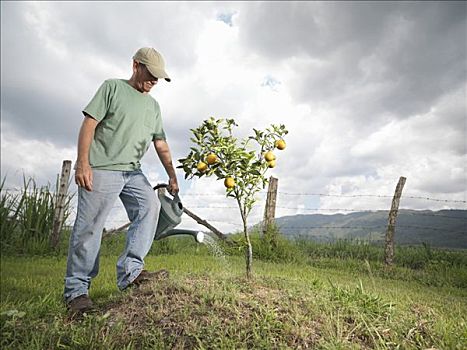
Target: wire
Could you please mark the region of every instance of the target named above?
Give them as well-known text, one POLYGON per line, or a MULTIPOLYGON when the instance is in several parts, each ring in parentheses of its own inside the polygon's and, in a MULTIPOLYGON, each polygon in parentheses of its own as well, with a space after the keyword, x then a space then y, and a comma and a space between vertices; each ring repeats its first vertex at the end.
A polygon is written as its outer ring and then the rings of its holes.
MULTIPOLYGON (((381 198, 393 198, 393 195, 371 194, 358 194, 350 195, 338 194, 316 193, 295 193, 281 192, 279 191, 276 193, 289 196, 316 196, 331 197, 354 198, 366 197, 381 198)), ((402 195, 402 199, 406 198, 413 199, 418 199, 431 201, 451 203, 467 203, 467 200, 461 200, 445 199, 433 198, 425 196, 402 195)), ((217 194, 201 193, 197 194, 193 193, 187 193, 182 196, 203 197, 207 196, 210 197, 214 196, 221 197, 226 197, 226 194, 217 194)), ((19 188, 3 188, 2 191, 22 191, 25 189, 19 188)), ((267 194, 267 191, 259 191, 258 194, 267 194)))
POLYGON ((315 229, 319 228, 334 229, 371 229, 382 228, 387 227, 383 225, 367 226, 289 226, 279 225, 279 228, 288 230, 293 229, 301 229, 299 230, 306 229, 315 229))
MULTIPOLYGON (((369 229, 386 228, 388 227, 383 225, 367 226, 292 226, 288 227, 283 225, 278 228, 285 230, 293 230, 316 229, 324 228, 329 229, 369 229)), ((396 228, 407 228, 418 229, 438 231, 445 232, 452 232, 445 229, 441 229, 437 228, 420 226, 410 225, 396 225, 396 228)), ((467 233, 466 231, 453 231, 456 233, 467 233)))
MULTIPOLYGON (((365 194, 347 195, 335 194, 313 193, 295 193, 277 192, 284 195, 299 196, 319 196, 334 197, 353 198, 366 197, 387 198, 393 198, 393 196, 389 195, 365 194)), ((406 198, 415 199, 420 199, 432 201, 443 202, 463 203, 467 203, 467 201, 463 200, 440 199, 427 197, 418 196, 402 195, 402 199, 406 198)))

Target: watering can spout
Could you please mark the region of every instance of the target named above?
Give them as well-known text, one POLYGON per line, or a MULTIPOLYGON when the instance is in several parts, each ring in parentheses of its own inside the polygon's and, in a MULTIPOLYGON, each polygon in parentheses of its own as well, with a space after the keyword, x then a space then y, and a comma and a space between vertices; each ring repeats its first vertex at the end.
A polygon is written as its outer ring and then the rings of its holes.
POLYGON ((191 235, 198 243, 202 243, 204 240, 204 233, 200 231, 196 231, 181 229, 174 229, 177 225, 181 223, 181 217, 183 213, 183 205, 177 193, 175 194, 172 199, 164 194, 165 191, 159 189, 168 186, 165 184, 154 186, 154 190, 158 190, 158 195, 161 205, 159 216, 159 219, 154 239, 159 240, 170 236, 179 235, 191 235))
POLYGON ((205 236, 205 234, 201 231, 197 231, 181 229, 172 229, 160 234, 155 236, 155 240, 160 240, 171 236, 180 235, 189 235, 193 237, 197 243, 203 243, 205 236))

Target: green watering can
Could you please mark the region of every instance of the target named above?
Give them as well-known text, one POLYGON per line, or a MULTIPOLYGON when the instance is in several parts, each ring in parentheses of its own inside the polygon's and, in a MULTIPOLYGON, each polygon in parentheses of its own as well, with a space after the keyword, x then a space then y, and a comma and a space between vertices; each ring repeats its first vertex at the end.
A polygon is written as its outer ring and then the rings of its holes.
POLYGON ((191 235, 198 243, 202 243, 204 240, 204 233, 200 231, 196 231, 183 229, 175 229, 176 226, 180 224, 182 220, 181 217, 183 213, 183 205, 177 193, 171 198, 165 195, 165 191, 158 191, 162 188, 169 186, 166 184, 159 184, 154 187, 154 190, 158 190, 157 192, 161 205, 158 224, 156 229, 155 240, 159 240, 170 236, 179 235, 191 235))

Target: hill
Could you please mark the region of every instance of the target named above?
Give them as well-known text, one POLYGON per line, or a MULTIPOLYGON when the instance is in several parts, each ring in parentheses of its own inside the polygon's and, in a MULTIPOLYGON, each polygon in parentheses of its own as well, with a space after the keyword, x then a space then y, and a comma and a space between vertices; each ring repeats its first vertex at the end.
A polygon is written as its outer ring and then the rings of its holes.
MULTIPOLYGON (((320 242, 332 242, 338 239, 358 239, 377 242, 384 240, 388 219, 388 211, 377 211, 373 212, 357 212, 346 214, 338 214, 328 215, 318 214, 285 216, 276 219, 276 223, 283 234, 292 239, 300 237, 320 242)), ((426 243, 434 247, 455 248, 467 249, 467 210, 442 210, 438 211, 422 210, 399 210, 396 225, 395 239, 397 244, 419 244, 426 243)))

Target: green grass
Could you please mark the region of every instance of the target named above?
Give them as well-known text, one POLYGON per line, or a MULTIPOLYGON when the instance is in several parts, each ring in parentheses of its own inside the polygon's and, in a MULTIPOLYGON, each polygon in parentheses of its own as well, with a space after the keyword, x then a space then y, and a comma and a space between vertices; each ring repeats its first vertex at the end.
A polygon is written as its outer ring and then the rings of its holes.
MULTIPOLYGON (((27 179, 23 176, 23 185, 20 192, 8 190, 4 188, 6 177, 0 181, 0 239, 2 243, 0 250, 2 254, 10 252, 33 254, 38 254, 52 251, 49 241, 54 222, 54 213, 58 194, 58 177, 54 192, 50 184, 43 186, 38 186, 33 178, 27 179)), ((73 195, 68 195, 65 199, 63 210, 63 221, 65 222, 69 216, 71 211, 70 202, 73 195)))
POLYGON ((253 247, 253 280, 245 279, 245 266, 242 234, 232 235, 231 239, 237 245, 221 244, 228 257, 224 260, 213 257, 206 247, 195 243, 191 238, 171 238, 154 243, 146 262, 146 269, 168 268, 171 273, 170 279, 121 293, 116 287, 115 263, 124 245, 124 234, 104 239, 101 250, 101 269, 91 288, 90 295, 98 307, 97 313, 73 320, 67 314, 62 296, 69 232, 65 229, 59 246, 53 253, 48 243, 54 200, 48 186, 38 188, 32 180, 25 182, 23 191, 17 194, 4 191, 4 179, 0 184, 1 292, 0 321, 2 349, 246 349, 295 349, 300 348, 335 349, 466 349, 467 343, 467 252, 434 249, 427 245, 415 247, 396 247, 395 266, 388 268, 383 263, 383 247, 361 242, 340 241, 330 244, 302 240, 292 241, 284 239, 276 229, 266 240, 253 230, 251 236, 253 247))
MULTIPOLYGON (((118 238, 104 243, 100 273, 91 286, 90 296, 98 306, 99 312, 79 320, 69 320, 62 300, 63 280, 67 258, 62 255, 51 257, 1 256, 1 349, 139 349, 144 348, 167 349, 177 348, 216 349, 281 349, 285 348, 348 349, 418 349, 422 348, 463 349, 467 347, 467 290, 449 282, 442 285, 432 285, 410 278, 400 279, 396 276, 378 275, 379 268, 374 262, 352 259, 323 260, 315 266, 306 260, 283 262, 254 260, 252 281, 244 278, 244 259, 240 256, 231 255, 224 261, 212 257, 205 248, 175 239, 154 245, 153 254, 147 257, 147 269, 168 268, 172 274, 168 280, 123 293, 115 285, 115 263, 118 255, 111 253, 120 247, 118 238), (183 247, 178 254, 171 250, 183 247), (159 254, 163 249, 169 254, 159 254)), ((408 275, 418 270, 407 270, 408 275)))

